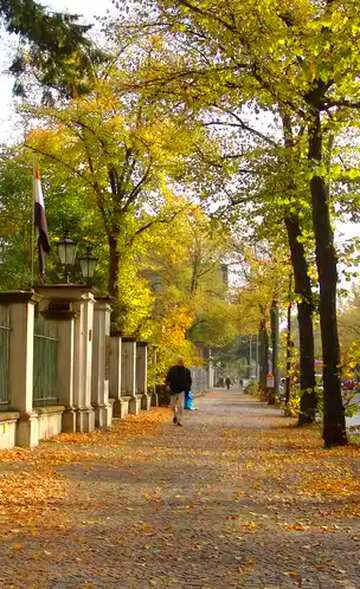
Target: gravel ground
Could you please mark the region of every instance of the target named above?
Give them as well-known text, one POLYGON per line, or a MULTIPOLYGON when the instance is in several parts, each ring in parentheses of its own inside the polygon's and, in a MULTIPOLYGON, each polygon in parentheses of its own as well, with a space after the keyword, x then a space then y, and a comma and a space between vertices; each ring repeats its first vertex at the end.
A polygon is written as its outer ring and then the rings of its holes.
POLYGON ((0 588, 67 589, 79 588, 130 589, 164 588, 175 589, 288 588, 357 589, 360 585, 360 481, 360 450, 352 447, 327 451, 322 448, 318 431, 309 429, 299 430, 277 410, 234 391, 218 391, 196 401, 200 411, 185 414, 184 428, 173 426, 168 410, 154 409, 148 415, 162 415, 162 421, 154 432, 149 429, 141 436, 129 437, 117 447, 113 440, 121 439, 122 425, 115 426, 115 437, 63 437, 44 445, 31 456, 32 464, 7 461, 2 467, 2 476, 9 477, 46 473, 51 491, 43 501, 43 510, 18 524, 16 509, 7 512, 10 518, 1 520, 0 588), (51 452, 76 452, 71 460, 54 463, 51 452))

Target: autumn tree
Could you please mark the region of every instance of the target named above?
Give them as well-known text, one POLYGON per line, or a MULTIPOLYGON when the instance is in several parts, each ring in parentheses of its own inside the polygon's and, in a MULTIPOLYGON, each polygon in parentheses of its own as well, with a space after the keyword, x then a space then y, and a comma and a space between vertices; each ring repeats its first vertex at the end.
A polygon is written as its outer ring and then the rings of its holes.
MULTIPOLYGON (((168 187, 168 177, 180 175, 183 165, 180 158, 191 150, 190 132, 179 124, 176 118, 171 118, 153 103, 142 100, 141 96, 126 88, 127 79, 125 72, 115 70, 110 78, 99 83, 91 95, 75 99, 66 104, 54 107, 28 108, 28 115, 41 121, 41 128, 33 130, 26 139, 26 146, 62 171, 64 182, 71 183, 80 181, 87 195, 89 206, 96 206, 102 218, 109 249, 109 269, 108 292, 118 302, 120 293, 118 277, 122 261, 122 255, 130 245, 135 233, 144 231, 154 222, 157 210, 164 201, 168 187), (137 221, 141 218, 145 221, 141 225, 137 221)), ((120 308, 115 306, 114 323, 120 319, 120 308)), ((175 211, 169 211, 170 219, 175 211)), ((169 220, 169 215, 161 221, 169 220)))
MULTIPOLYGON (((350 50, 357 41, 357 27, 353 24, 359 20, 358 2, 329 1, 319 4, 309 1, 295 1, 282 7, 276 2, 259 3, 251 1, 242 3, 229 2, 226 6, 213 0, 199 4, 188 0, 180 0, 174 4, 163 0, 151 14, 158 27, 165 17, 179 39, 189 39, 188 47, 201 56, 215 87, 219 88, 226 102, 229 95, 238 95, 238 104, 253 101, 278 116, 280 112, 290 118, 291 123, 300 126, 308 136, 309 188, 312 199, 312 217, 316 247, 316 260, 319 278, 321 327, 324 359, 324 396, 325 400, 324 437, 326 446, 346 443, 345 425, 340 386, 340 362, 336 315, 336 256, 330 219, 331 210, 326 177, 329 158, 326 139, 334 121, 345 126, 357 112, 358 104, 356 75, 358 55, 350 50)), ((193 86, 200 68, 192 67, 188 78, 193 86)), ((200 91, 204 89, 205 76, 200 91)))
POLYGON ((154 292, 154 306, 147 325, 152 333, 151 340, 158 344, 162 357, 171 360, 176 352, 180 352, 192 362, 196 361, 196 344, 206 347, 217 347, 233 340, 238 333, 236 323, 236 307, 227 297, 227 289, 221 273, 221 265, 229 254, 230 245, 224 227, 220 233, 219 223, 215 225, 201 210, 196 204, 176 217, 170 227, 163 225, 155 225, 144 235, 145 255, 142 261, 143 272, 154 292))
MULTIPOLYGON (((3 151, 0 158, 0 204, 1 208, 0 231, 4 245, 3 257, 4 261, 1 270, 3 288, 16 289, 33 287, 31 272, 33 252, 32 235, 33 205, 32 182, 33 167, 30 155, 21 144, 3 151)), ((78 244, 78 252, 83 253, 81 247, 90 246, 100 261, 97 271, 95 286, 106 291, 107 278, 106 247, 106 235, 103 229, 101 217, 96 208, 89 207, 86 198, 86 188, 78 182, 64 183, 64 174, 54 166, 48 165, 41 168, 42 184, 45 197, 47 217, 52 248, 46 264, 48 282, 56 282, 64 278, 57 256, 56 241, 62 237, 66 231, 70 231, 72 237, 78 244)), ((71 280, 81 279, 80 267, 76 265, 71 272, 71 280)))
MULTIPOLYGON (((143 72, 142 85, 163 98, 170 95, 177 105, 184 103, 188 112, 199 117, 205 127, 222 141, 222 157, 209 157, 208 153, 204 159, 209 167, 226 168, 231 161, 233 177, 228 190, 207 180, 203 192, 204 197, 219 199, 220 194, 226 207, 231 208, 238 202, 240 196, 253 210, 249 176, 256 174, 256 182, 262 182, 264 175, 264 158, 260 153, 272 152, 271 158, 280 164, 282 174, 276 173, 277 185, 273 187, 277 205, 283 204, 278 217, 274 218, 274 207, 269 203, 274 223, 285 223, 294 271, 298 310, 298 321, 300 336, 300 384, 302 392, 302 407, 299 420, 300 425, 314 421, 316 406, 313 339, 313 314, 314 306, 303 233, 302 195, 303 187, 298 186, 295 163, 301 155, 299 144, 304 132, 303 125, 286 114, 286 110, 278 109, 278 123, 265 132, 250 119, 258 118, 259 104, 255 86, 251 91, 252 101, 256 101, 254 113, 247 91, 243 96, 239 90, 240 86, 236 78, 238 73, 252 75, 251 63, 242 65, 237 73, 237 64, 232 62, 232 52, 238 49, 230 46, 226 55, 223 45, 218 50, 224 62, 213 63, 213 56, 217 51, 217 40, 212 39, 208 31, 204 32, 204 24, 200 12, 189 22, 190 9, 183 12, 176 6, 158 18, 155 11, 152 22, 144 24, 144 33, 147 37, 152 27, 157 37, 167 21, 173 34, 168 55, 163 50, 164 42, 147 70, 143 72), (180 49, 174 58, 174 44, 180 49), (254 164, 258 160, 257 172, 254 164), (282 143, 278 136, 283 135, 282 143)), ((141 21, 128 30, 134 32, 134 26, 141 29, 141 21)))
POLYGON ((275 394, 279 392, 279 315, 287 306, 287 292, 285 287, 289 268, 287 251, 280 246, 263 241, 255 246, 250 247, 246 244, 238 241, 236 251, 238 264, 241 268, 242 283, 236 293, 236 299, 238 303, 237 312, 237 321, 238 329, 241 334, 251 334, 258 333, 259 349, 259 361, 260 375, 259 384, 265 398, 271 402, 275 400, 267 395, 267 376, 270 368, 269 363, 269 355, 270 343, 272 350, 272 368, 275 380, 274 387, 275 394))

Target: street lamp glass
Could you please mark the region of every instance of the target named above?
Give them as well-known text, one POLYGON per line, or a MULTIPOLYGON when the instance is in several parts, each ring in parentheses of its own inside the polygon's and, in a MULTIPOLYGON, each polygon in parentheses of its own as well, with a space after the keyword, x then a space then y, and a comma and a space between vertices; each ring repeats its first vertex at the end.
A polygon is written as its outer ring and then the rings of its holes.
POLYGON ((159 292, 161 291, 162 286, 162 282, 160 277, 155 277, 157 278, 153 281, 152 285, 154 292, 158 293, 159 292))
POLYGON ((97 262, 97 258, 91 254, 89 246, 87 248, 86 254, 79 258, 79 261, 82 275, 85 280, 91 279, 94 275, 97 262))
POLYGON ((57 246, 58 250, 58 254, 60 261, 63 266, 73 266, 75 262, 76 255, 77 245, 74 241, 65 235, 62 239, 58 241, 57 246))

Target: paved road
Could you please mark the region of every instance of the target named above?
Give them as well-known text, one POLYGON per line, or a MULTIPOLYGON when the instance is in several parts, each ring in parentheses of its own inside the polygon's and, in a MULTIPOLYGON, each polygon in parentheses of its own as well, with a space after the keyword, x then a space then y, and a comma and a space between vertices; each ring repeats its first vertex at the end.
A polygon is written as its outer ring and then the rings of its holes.
POLYGON ((276 410, 234 391, 219 391, 195 402, 200 410, 187 415, 183 429, 171 424, 169 415, 156 436, 139 438, 126 443, 119 452, 94 446, 90 448, 93 456, 77 464, 59 466, 56 470, 70 490, 55 507, 54 516, 62 521, 62 526, 47 527, 39 534, 20 532, 17 541, 19 549, 9 550, 5 542, 0 559, 0 587, 30 587, 36 589, 149 589, 154 588, 183 589, 286 589, 290 588, 355 589, 359 588, 360 566, 359 484, 360 455, 356 449, 327 451, 322 449, 319 437, 308 431, 300 432, 276 410))

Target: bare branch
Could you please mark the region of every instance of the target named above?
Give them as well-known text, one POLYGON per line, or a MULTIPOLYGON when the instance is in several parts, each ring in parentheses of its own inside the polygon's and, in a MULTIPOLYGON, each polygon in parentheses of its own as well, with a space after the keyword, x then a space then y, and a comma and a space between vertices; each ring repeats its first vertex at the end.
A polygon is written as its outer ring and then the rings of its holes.
POLYGON ((148 166, 145 172, 142 177, 132 190, 130 192, 127 197, 126 202, 126 203, 123 208, 123 211, 126 211, 134 201, 135 201, 143 186, 145 184, 149 177, 153 162, 151 158, 148 166))
MULTIPOLYGON (((233 117, 238 123, 227 123, 231 126, 237 126, 241 128, 258 137, 267 143, 274 147, 279 147, 278 143, 262 133, 256 129, 245 123, 241 117, 234 112, 228 109, 222 107, 216 104, 210 105, 219 110, 233 117)), ((217 122, 213 123, 217 125, 217 122)), ((221 124, 221 122, 218 123, 221 124)))
POLYGON ((135 231, 131 238, 127 240, 127 245, 132 245, 135 239, 145 231, 151 227, 157 224, 171 223, 176 217, 190 207, 192 205, 188 204, 171 214, 171 215, 163 217, 159 217, 155 218, 141 226, 140 228, 135 231))

